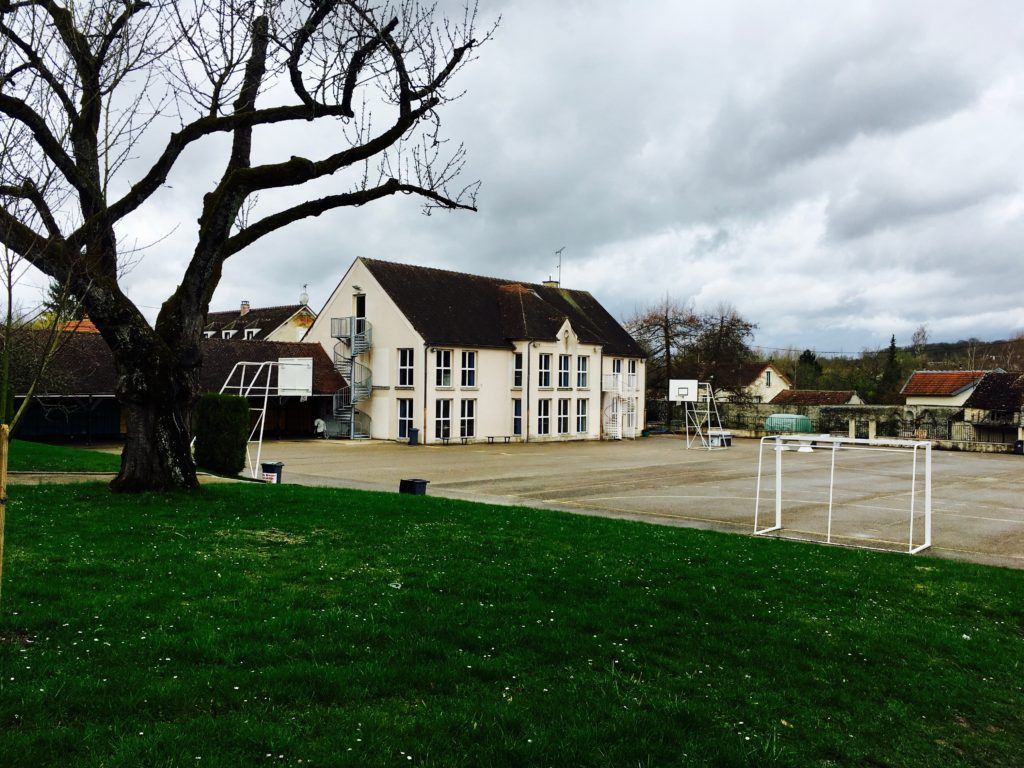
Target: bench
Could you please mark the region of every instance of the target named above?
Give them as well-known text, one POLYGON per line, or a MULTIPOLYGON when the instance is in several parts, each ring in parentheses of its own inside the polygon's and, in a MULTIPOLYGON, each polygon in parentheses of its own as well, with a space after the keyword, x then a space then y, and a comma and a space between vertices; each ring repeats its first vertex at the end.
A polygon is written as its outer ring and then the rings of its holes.
POLYGON ((450 441, 450 437, 446 436, 445 436, 441 438, 442 442, 444 445, 448 445, 450 441))
MULTIPOLYGON (((487 441, 489 444, 493 444, 497 436, 488 436, 487 441)), ((505 444, 510 444, 511 436, 502 436, 505 444)))
POLYGON ((460 439, 461 444, 466 445, 468 442, 469 437, 463 436, 460 439))

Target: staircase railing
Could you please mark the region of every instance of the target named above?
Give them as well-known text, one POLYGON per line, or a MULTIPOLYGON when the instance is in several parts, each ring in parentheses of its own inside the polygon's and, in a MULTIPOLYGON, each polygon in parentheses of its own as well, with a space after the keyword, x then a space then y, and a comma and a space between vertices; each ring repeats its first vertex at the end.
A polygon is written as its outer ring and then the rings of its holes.
POLYGON ((373 394, 372 369, 355 358, 372 348, 372 325, 363 317, 331 318, 331 336, 339 340, 334 349, 334 360, 335 368, 347 383, 347 387, 340 390, 334 395, 334 416, 340 423, 342 433, 353 439, 370 437, 370 416, 354 407, 359 403, 368 400, 373 394))

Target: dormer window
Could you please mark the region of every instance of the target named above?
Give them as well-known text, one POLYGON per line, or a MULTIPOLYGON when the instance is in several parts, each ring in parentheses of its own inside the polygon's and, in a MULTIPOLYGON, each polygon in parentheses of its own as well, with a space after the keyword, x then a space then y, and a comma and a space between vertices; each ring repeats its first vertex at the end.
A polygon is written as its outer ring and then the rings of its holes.
POLYGON ((250 340, 255 339, 259 333, 261 329, 257 328, 247 328, 244 332, 244 340, 250 340))
POLYGON ((222 339, 229 339, 233 337, 237 332, 236 330, 223 330, 222 333, 222 339))
POLYGON ((212 338, 214 337, 216 332, 214 331, 205 331, 204 334, 205 338, 212 338))

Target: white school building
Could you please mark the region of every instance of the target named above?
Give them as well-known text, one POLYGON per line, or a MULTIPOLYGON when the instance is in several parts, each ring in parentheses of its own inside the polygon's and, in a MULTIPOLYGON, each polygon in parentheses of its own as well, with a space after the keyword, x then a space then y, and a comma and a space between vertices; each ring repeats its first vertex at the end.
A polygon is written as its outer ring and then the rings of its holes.
POLYGON ((349 385, 334 398, 335 429, 345 436, 406 441, 416 428, 423 443, 495 441, 524 442, 636 437, 644 423, 645 357, 642 349, 589 292, 565 289, 552 281, 534 284, 362 258, 353 262, 303 339, 322 344, 349 385))

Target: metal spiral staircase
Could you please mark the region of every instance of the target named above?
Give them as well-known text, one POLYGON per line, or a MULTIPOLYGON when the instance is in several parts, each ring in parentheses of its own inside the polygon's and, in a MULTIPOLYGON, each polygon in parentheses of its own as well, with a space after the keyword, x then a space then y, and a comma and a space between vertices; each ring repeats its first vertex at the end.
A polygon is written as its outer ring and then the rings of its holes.
POLYGON ((356 359, 372 348, 372 328, 370 323, 361 317, 344 317, 331 319, 331 336, 338 340, 334 348, 334 360, 335 368, 348 384, 347 388, 335 392, 333 406, 334 418, 338 422, 340 434, 351 439, 370 439, 370 416, 354 407, 359 403, 369 399, 372 393, 372 372, 369 366, 356 359))
POLYGON ((637 374, 617 372, 603 376, 602 387, 607 404, 602 413, 605 439, 619 440, 636 438, 638 430, 636 421, 637 415, 635 397, 638 393, 637 374))

